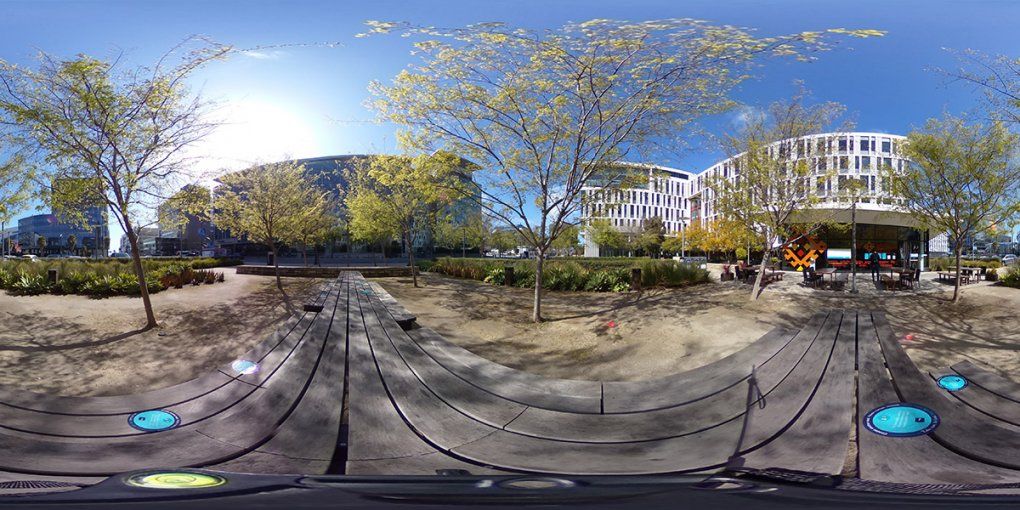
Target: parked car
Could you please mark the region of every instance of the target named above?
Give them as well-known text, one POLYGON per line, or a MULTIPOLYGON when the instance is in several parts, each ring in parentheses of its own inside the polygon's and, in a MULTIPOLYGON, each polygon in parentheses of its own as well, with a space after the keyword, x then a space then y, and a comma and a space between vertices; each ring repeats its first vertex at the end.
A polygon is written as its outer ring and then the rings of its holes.
POLYGON ((27 260, 33 262, 37 262, 39 258, 35 255, 31 254, 25 254, 27 255, 22 255, 21 258, 23 260, 27 260))
POLYGON ((1007 254, 1002 257, 1002 263, 1007 266, 1010 265, 1017 264, 1018 260, 1017 256, 1012 254, 1007 254))

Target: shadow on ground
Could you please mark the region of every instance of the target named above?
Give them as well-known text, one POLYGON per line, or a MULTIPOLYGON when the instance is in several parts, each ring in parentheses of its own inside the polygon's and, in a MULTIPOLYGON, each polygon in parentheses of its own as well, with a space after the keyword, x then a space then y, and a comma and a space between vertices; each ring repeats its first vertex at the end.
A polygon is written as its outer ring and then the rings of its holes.
POLYGON ((912 340, 903 340, 905 349, 922 369, 937 369, 966 359, 1015 380, 1020 372, 1020 291, 984 283, 966 287, 962 303, 951 304, 951 287, 924 280, 919 291, 887 291, 864 276, 857 279, 861 293, 818 291, 803 286, 797 277, 766 286, 758 300, 750 301, 751 286, 737 282, 715 283, 680 289, 655 289, 637 293, 586 293, 546 292, 543 301, 544 324, 530 323, 533 290, 495 286, 471 280, 425 274, 420 289, 414 289, 406 278, 379 279, 380 283, 426 325, 477 354, 508 366, 548 376, 582 379, 631 380, 657 377, 701 366, 736 351, 776 326, 797 328, 814 313, 829 309, 884 310, 900 338, 910 333, 912 340))
MULTIPOLYGON (((174 385, 191 379, 227 363, 272 332, 278 324, 290 315, 286 309, 294 306, 284 301, 274 283, 258 286, 239 299, 209 306, 189 307, 176 302, 156 309, 161 328, 146 331, 135 327, 125 327, 122 332, 110 335, 110 325, 51 315, 42 310, 29 313, 0 312, 0 384, 35 392, 75 396, 128 394, 174 385)), ((316 293, 321 281, 308 280, 290 285, 290 301, 297 303, 316 293)), ((145 323, 140 303, 137 302, 138 323, 145 323)))

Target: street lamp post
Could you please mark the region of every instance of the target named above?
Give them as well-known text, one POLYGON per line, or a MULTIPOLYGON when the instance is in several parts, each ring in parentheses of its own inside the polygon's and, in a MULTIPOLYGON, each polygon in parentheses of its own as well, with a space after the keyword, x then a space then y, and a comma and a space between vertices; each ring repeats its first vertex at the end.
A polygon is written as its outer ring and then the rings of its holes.
POLYGON ((851 257, 852 261, 851 268, 852 266, 851 288, 850 292, 855 294, 859 292, 856 287, 857 261, 857 247, 856 242, 857 234, 856 211, 857 199, 856 194, 852 204, 852 250, 851 257))

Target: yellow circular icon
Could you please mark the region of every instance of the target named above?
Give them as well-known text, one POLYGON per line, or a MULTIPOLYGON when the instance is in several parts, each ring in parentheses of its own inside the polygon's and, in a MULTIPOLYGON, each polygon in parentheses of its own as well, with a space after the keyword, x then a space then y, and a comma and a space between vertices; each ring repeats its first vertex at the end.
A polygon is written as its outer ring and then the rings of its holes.
POLYGON ((208 488, 219 486, 225 484, 226 480, 222 477, 200 473, 180 472, 162 472, 137 475, 128 479, 128 484, 139 487, 161 489, 185 489, 208 488))

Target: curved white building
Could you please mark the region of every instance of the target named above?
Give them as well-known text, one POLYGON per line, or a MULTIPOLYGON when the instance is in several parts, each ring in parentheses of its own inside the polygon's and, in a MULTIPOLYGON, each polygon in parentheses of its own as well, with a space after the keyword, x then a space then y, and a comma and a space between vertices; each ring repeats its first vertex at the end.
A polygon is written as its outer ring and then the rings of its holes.
MULTIPOLYGON (((846 133, 822 133, 776 143, 772 148, 778 156, 794 161, 806 161, 812 170, 811 191, 823 200, 811 211, 801 211, 796 219, 807 223, 821 218, 845 224, 851 222, 851 203, 841 198, 840 189, 851 180, 859 180, 866 191, 857 204, 858 244, 859 263, 876 251, 887 266, 898 263, 907 256, 924 261, 927 253, 928 233, 918 231, 912 217, 900 207, 901 200, 891 194, 883 174, 888 167, 901 172, 909 162, 901 155, 900 147, 905 136, 871 132, 850 132, 846 133), (909 256, 908 250, 918 252, 909 256)), ((668 188, 660 198, 655 192, 662 189, 659 180, 650 178, 648 188, 624 190, 610 203, 594 200, 595 207, 584 212, 581 219, 606 218, 622 230, 638 230, 643 221, 654 216, 662 217, 662 211, 646 207, 650 198, 672 204, 680 204, 681 210, 670 212, 682 220, 667 223, 667 232, 677 232, 691 221, 709 222, 717 219, 716 198, 707 186, 711 179, 719 177, 733 179, 739 176, 739 156, 720 161, 697 175, 686 172, 648 165, 652 169, 660 169, 674 172, 679 185, 668 188)), ((850 232, 820 232, 819 236, 829 247, 819 260, 820 265, 846 266, 850 264, 850 232)), ((586 241, 586 255, 599 256, 598 245, 589 248, 586 241)), ((601 190, 592 187, 590 193, 595 197, 601 190)), ((675 179, 670 172, 669 180, 675 179)))

